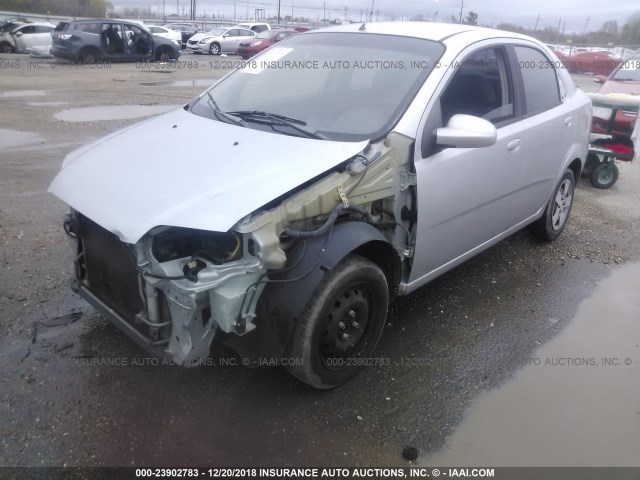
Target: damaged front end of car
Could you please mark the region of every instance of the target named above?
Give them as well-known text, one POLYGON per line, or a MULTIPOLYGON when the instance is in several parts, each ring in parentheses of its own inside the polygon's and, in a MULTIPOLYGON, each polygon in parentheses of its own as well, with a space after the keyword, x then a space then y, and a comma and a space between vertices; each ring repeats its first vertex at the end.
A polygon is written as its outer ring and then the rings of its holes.
MULTIPOLYGON (((255 242, 237 233, 220 233, 180 228, 160 227, 153 229, 134 245, 124 243, 115 235, 80 213, 73 210, 64 220, 65 231, 73 240, 75 251, 73 289, 149 352, 185 366, 196 365, 208 357, 210 344, 217 330, 239 333, 237 316, 247 288, 258 281, 265 271, 264 264, 255 254, 255 242)), ((249 321, 245 331, 255 328, 249 321)))
MULTIPOLYGON (((154 226, 135 243, 128 243, 74 208, 65 218, 64 229, 72 241, 74 252, 74 290, 147 351, 183 366, 196 366, 206 361, 214 337, 220 332, 241 336, 259 327, 257 333, 270 329, 273 318, 259 318, 258 302, 268 295, 272 307, 267 314, 286 320, 299 316, 323 275, 345 255, 368 241, 384 246, 390 275, 397 278, 393 285, 397 287, 404 261, 412 256, 413 247, 408 228, 395 220, 414 207, 407 162, 410 140, 393 133, 388 140, 372 145, 316 178, 311 179, 246 216, 225 232, 170 226, 154 226), (283 288, 264 291, 269 284, 283 288)), ((282 349, 287 339, 280 339, 282 349)))

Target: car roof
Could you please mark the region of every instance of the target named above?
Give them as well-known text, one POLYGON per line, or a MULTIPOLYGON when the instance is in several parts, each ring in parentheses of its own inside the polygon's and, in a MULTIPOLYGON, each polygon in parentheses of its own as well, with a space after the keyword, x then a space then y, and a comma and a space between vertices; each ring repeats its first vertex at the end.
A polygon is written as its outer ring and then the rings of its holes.
POLYGON ((37 22, 34 22, 30 23, 26 23, 19 25, 17 25, 15 29, 17 29, 28 26, 42 26, 51 27, 55 28, 55 25, 48 23, 44 22, 40 22, 36 23, 37 22))
POLYGON ((309 31, 304 34, 313 34, 321 32, 358 32, 362 31, 375 34, 412 37, 447 43, 469 44, 474 41, 495 38, 512 38, 539 42, 525 35, 493 29, 463 24, 455 24, 424 22, 382 22, 368 23, 364 22, 338 25, 309 31))

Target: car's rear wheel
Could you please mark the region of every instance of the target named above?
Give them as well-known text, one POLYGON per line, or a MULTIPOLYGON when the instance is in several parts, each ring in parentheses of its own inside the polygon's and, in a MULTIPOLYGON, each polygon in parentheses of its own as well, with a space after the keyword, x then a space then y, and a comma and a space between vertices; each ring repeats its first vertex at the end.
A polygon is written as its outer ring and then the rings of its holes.
POLYGON ((601 189, 607 189, 615 184, 619 176, 619 168, 612 162, 610 163, 602 163, 595 168, 591 174, 590 179, 591 184, 596 188, 601 189))
POLYGON ((94 49, 86 49, 80 52, 80 62, 86 64, 93 64, 97 63, 100 57, 98 52, 94 49))
POLYGON ((316 388, 325 389, 336 387, 348 381, 367 365, 384 328, 388 305, 388 287, 384 273, 375 263, 356 255, 348 255, 324 277, 294 328, 293 337, 288 348, 289 360, 288 371, 298 379, 316 388))
POLYGON ((220 46, 218 43, 214 42, 212 44, 211 42, 209 49, 209 53, 212 55, 219 55, 220 53, 220 46))
POLYGON ((1 44, 0 42, 0 53, 14 53, 14 48, 10 43, 6 42, 2 42, 1 44))
POLYGON ((575 182, 574 175, 571 170, 566 170, 550 199, 544 212, 543 216, 532 225, 532 230, 535 235, 542 240, 551 241, 556 239, 561 234, 567 223, 570 215, 573 201, 575 182))

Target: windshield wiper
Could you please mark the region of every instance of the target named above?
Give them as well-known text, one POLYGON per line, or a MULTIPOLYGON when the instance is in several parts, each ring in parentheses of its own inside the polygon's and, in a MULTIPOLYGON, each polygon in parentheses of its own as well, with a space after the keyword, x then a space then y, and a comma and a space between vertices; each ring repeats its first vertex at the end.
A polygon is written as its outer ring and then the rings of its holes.
POLYGON ((244 122, 243 122, 232 117, 228 114, 222 111, 217 104, 209 90, 205 93, 207 93, 209 99, 209 103, 211 107, 213 112, 219 120, 223 120, 229 123, 240 126, 244 126, 244 122))
POLYGON ((309 138, 311 138, 327 140, 329 138, 319 132, 304 128, 308 124, 304 121, 278 114, 261 111, 237 111, 223 112, 227 115, 233 115, 247 121, 269 125, 273 128, 275 126, 284 126, 289 127, 297 131, 302 133, 309 138))

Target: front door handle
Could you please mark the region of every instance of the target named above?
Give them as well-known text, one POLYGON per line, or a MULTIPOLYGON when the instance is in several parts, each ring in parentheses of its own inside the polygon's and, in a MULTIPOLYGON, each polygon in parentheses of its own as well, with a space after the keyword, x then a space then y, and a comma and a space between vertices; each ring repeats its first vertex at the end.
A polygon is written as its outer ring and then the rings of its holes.
POLYGON ((513 139, 508 143, 507 148, 508 152, 512 153, 518 151, 520 147, 521 143, 520 139, 513 139))
POLYGON ((572 125, 573 121, 572 117, 566 117, 564 120, 564 122, 565 126, 570 127, 572 125))

